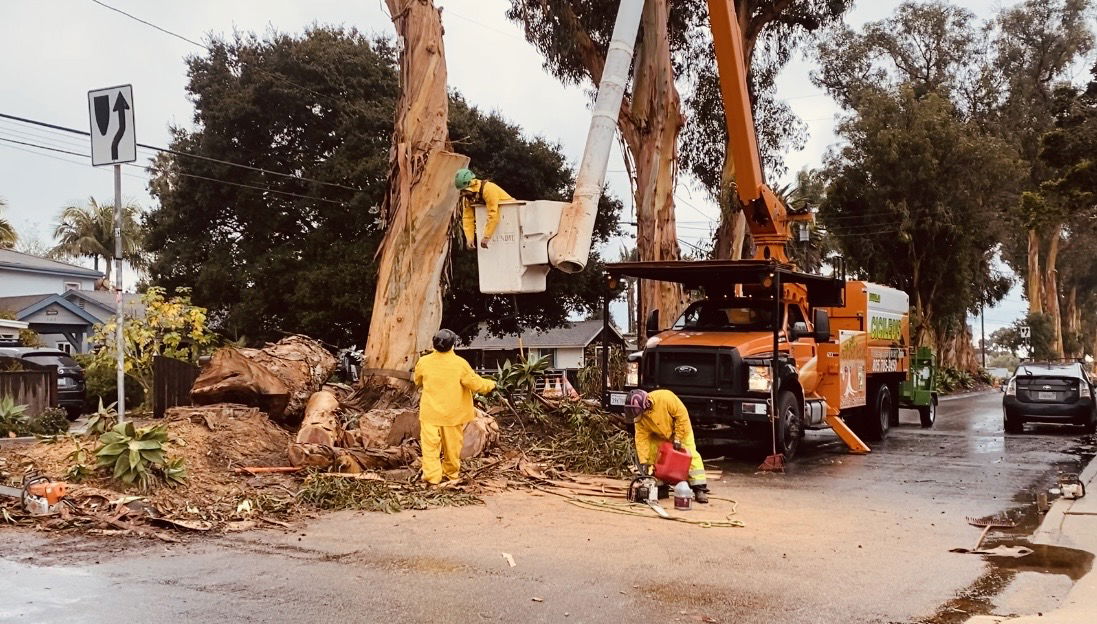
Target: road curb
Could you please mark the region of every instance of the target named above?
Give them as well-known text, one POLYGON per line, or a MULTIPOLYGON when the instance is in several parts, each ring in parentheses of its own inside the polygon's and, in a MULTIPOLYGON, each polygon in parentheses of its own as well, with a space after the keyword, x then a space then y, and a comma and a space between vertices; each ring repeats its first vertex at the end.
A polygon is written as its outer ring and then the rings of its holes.
POLYGON ((1000 394, 1000 391, 996 389, 988 389, 979 391, 945 395, 939 397, 938 402, 944 402, 982 396, 990 394, 1000 394))
MULTIPOLYGON (((1097 591, 1097 569, 1092 569, 1076 582, 1060 605, 1054 610, 1043 614, 1009 617, 983 615, 970 618, 965 624, 1088 624, 1097 623, 1097 604, 1093 604, 1092 597, 1097 591)), ((1033 532, 1031 542, 1038 544, 1080 546, 1067 534, 1090 535, 1097 533, 1097 516, 1071 516, 1074 526, 1070 529, 1064 529, 1070 509, 1082 501, 1092 506, 1086 498, 1074 500, 1060 498, 1054 502, 1037 529, 1033 532), (1063 544, 1065 534, 1068 544, 1063 544)), ((1092 458, 1079 475, 1079 480, 1084 483, 1088 492, 1097 493, 1097 458, 1092 458)), ((1090 547, 1082 550, 1094 550, 1090 547)))

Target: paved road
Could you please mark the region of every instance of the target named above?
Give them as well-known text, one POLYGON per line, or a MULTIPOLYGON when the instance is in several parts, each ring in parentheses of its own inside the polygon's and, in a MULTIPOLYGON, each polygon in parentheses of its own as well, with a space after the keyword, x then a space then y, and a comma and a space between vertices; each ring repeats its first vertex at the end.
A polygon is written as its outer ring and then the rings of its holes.
MULTIPOLYGON (((848 456, 831 433, 811 433, 802 458, 785 475, 755 474, 754 461, 735 457, 714 462, 722 476, 712 484, 716 494, 736 499, 744 529, 707 528, 580 509, 555 496, 518 491, 494 497, 484 506, 392 515, 355 513, 328 514, 297 530, 254 532, 172 546, 77 538, 52 538, 12 530, 4 534, 0 573, 0 621, 43 622, 191 621, 284 622, 588 622, 657 621, 810 624, 964 621, 966 611, 1026 612, 1049 608, 1070 587, 1072 575, 1005 569, 976 556, 948 553, 950 547, 971 545, 978 533, 964 517, 988 515, 1028 503, 1035 489, 1048 487, 1058 469, 1079 470, 1078 431, 1045 427, 1021 436, 1002 437, 998 394, 985 394, 942 402, 937 429, 921 430, 914 412, 903 414, 903 425, 868 456, 848 456), (513 569, 503 558, 504 551, 516 560, 513 569)), ((692 518, 720 519, 732 510, 729 502, 718 501, 692 518)))

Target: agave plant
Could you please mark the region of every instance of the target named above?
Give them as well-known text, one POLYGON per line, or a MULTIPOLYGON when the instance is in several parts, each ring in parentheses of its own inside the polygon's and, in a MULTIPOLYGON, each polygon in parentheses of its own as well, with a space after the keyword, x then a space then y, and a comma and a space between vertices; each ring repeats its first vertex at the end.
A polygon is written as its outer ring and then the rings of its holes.
POLYGON ((535 392, 537 379, 549 366, 549 360, 548 356, 537 358, 525 358, 513 363, 508 360, 501 365, 494 376, 500 391, 507 395, 516 394, 530 396, 535 392))
POLYGON ((105 406, 100 396, 98 410, 89 416, 87 421, 86 432, 89 435, 102 435, 115 426, 117 422, 117 412, 115 408, 116 402, 110 404, 105 406))
POLYGON ((154 468, 162 468, 166 460, 163 448, 168 438, 167 429, 161 425, 138 428, 131 422, 117 423, 112 429, 100 437, 100 448, 96 451, 97 461, 97 468, 113 468, 113 477, 128 485, 136 483, 146 488, 155 475, 154 468))
POLYGON ((16 404, 11 396, 5 396, 0 399, 0 435, 18 434, 23 429, 25 413, 28 409, 27 405, 16 404))
POLYGON ((187 472, 182 456, 178 458, 167 460, 161 468, 163 476, 168 485, 174 486, 184 484, 187 478, 187 472))

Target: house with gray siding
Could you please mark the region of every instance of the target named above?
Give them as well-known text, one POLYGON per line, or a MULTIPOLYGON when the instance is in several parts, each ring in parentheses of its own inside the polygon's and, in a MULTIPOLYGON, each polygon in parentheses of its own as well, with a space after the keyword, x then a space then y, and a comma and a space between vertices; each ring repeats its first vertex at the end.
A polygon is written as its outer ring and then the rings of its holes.
MULTIPOLYGON (((569 377, 599 357, 603 324, 602 320, 587 320, 567 323, 564 327, 542 331, 531 330, 518 334, 495 336, 489 333, 485 324, 481 324, 477 335, 467 344, 455 346, 455 352, 467 359, 474 368, 481 370, 494 370, 506 360, 516 361, 524 350, 527 357, 549 357, 549 368, 569 373, 569 377)), ((607 339, 612 348, 624 348, 625 342, 620 332, 611 323, 607 339)))
POLYGON ((78 290, 93 291, 97 281, 104 277, 103 273, 92 269, 22 253, 7 249, 0 249, 0 297, 6 297, 48 293, 61 294, 68 290, 78 290))

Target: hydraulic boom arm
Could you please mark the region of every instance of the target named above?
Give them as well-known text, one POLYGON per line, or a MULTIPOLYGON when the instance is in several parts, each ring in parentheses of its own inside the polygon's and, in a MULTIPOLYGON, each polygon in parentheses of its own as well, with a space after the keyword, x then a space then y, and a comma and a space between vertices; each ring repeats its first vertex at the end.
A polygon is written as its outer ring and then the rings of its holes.
POLYGON ((725 114, 738 197, 756 246, 755 259, 773 260, 789 263, 784 246, 792 239, 791 222, 812 220, 811 214, 790 214, 784 204, 764 182, 747 84, 747 73, 741 32, 732 0, 708 0, 709 17, 725 114))

